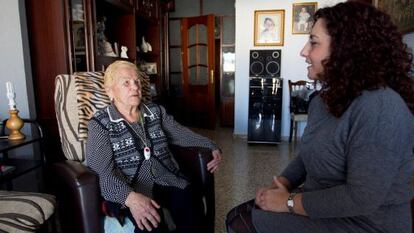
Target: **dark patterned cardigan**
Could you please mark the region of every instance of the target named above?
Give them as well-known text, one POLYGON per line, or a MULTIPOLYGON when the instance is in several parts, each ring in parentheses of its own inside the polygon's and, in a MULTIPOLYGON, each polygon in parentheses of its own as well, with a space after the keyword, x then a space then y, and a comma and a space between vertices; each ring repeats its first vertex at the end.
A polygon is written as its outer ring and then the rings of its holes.
POLYGON ((154 183, 166 186, 171 186, 183 189, 189 184, 187 180, 180 172, 167 145, 172 144, 187 147, 194 146, 208 148, 212 150, 219 149, 214 142, 193 132, 176 122, 173 117, 167 114, 164 108, 155 104, 140 104, 140 110, 145 122, 128 123, 121 115, 113 104, 95 113, 88 126, 89 133, 86 148, 86 161, 88 166, 98 174, 101 192, 104 199, 113 202, 124 204, 128 194, 132 191, 136 191, 152 198, 152 190, 154 183), (151 150, 151 157, 145 161, 143 151, 146 144, 151 150))

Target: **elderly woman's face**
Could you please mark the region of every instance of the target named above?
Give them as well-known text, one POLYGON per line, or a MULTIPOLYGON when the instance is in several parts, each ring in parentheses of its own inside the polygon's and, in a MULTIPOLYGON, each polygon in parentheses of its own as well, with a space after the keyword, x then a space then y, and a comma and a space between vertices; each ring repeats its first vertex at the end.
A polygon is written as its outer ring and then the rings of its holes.
POLYGON ((134 69, 126 67, 120 67, 117 71, 112 85, 108 89, 108 95, 114 100, 114 104, 118 107, 127 108, 136 107, 140 104, 142 95, 141 92, 141 83, 134 69))
POLYGON ((309 40, 305 45, 300 54, 302 56, 306 58, 306 63, 309 63, 308 70, 308 77, 313 80, 317 80, 319 76, 324 70, 322 62, 330 56, 330 52, 331 36, 327 33, 325 21, 322 19, 318 19, 311 31, 309 40))

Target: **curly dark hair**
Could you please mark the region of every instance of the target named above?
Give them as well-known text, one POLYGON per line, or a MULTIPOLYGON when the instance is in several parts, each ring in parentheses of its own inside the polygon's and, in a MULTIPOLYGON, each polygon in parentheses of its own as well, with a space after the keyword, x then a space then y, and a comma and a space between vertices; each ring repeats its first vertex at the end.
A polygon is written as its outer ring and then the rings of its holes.
POLYGON ((399 93, 406 103, 410 110, 414 113, 414 82, 411 71, 413 56, 408 50, 407 45, 402 42, 402 37, 397 28, 392 22, 389 15, 369 5, 350 1, 351 2, 340 3, 334 6, 320 9, 315 13, 314 23, 320 19, 324 20, 328 33, 331 37, 330 56, 322 62, 324 70, 320 77, 322 85, 321 97, 327 105, 329 110, 334 116, 339 117, 345 112, 353 100, 361 94, 363 90, 372 90, 389 87, 399 93))

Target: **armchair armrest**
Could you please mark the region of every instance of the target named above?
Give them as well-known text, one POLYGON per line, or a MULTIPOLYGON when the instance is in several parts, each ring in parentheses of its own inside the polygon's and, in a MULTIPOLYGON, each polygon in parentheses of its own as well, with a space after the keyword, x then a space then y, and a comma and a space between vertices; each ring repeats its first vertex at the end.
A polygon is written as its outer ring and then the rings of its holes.
POLYGON ((60 207, 60 215, 62 223, 62 229, 66 232, 81 232, 85 233, 102 232, 101 220, 103 215, 101 214, 100 201, 101 201, 97 175, 80 162, 68 160, 54 163, 51 168, 53 176, 54 186, 56 190, 57 200, 59 200, 58 206, 60 207))
POLYGON ((182 173, 188 178, 189 178, 193 188, 205 201, 204 212, 206 217, 207 227, 208 228, 206 232, 214 232, 215 210, 215 202, 214 179, 214 175, 207 170, 207 163, 213 159, 212 155, 211 150, 205 148, 193 147, 181 147, 174 145, 170 145, 170 149, 174 156, 174 158, 177 162, 179 166, 182 173))
POLYGON ((177 162, 182 172, 192 183, 192 185, 197 186, 204 191, 210 188, 209 185, 213 180, 214 183, 214 176, 207 169, 207 163, 213 159, 211 152, 211 150, 205 148, 193 147, 182 147, 174 145, 170 145, 170 149, 174 156, 174 158, 177 162))

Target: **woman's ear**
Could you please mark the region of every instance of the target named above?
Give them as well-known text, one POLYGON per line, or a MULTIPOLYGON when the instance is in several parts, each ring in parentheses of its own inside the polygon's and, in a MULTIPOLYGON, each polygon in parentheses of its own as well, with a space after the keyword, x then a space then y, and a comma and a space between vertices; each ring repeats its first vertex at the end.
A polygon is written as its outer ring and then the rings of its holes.
POLYGON ((107 87, 105 87, 105 90, 111 102, 112 102, 114 98, 113 93, 111 88, 107 87))

